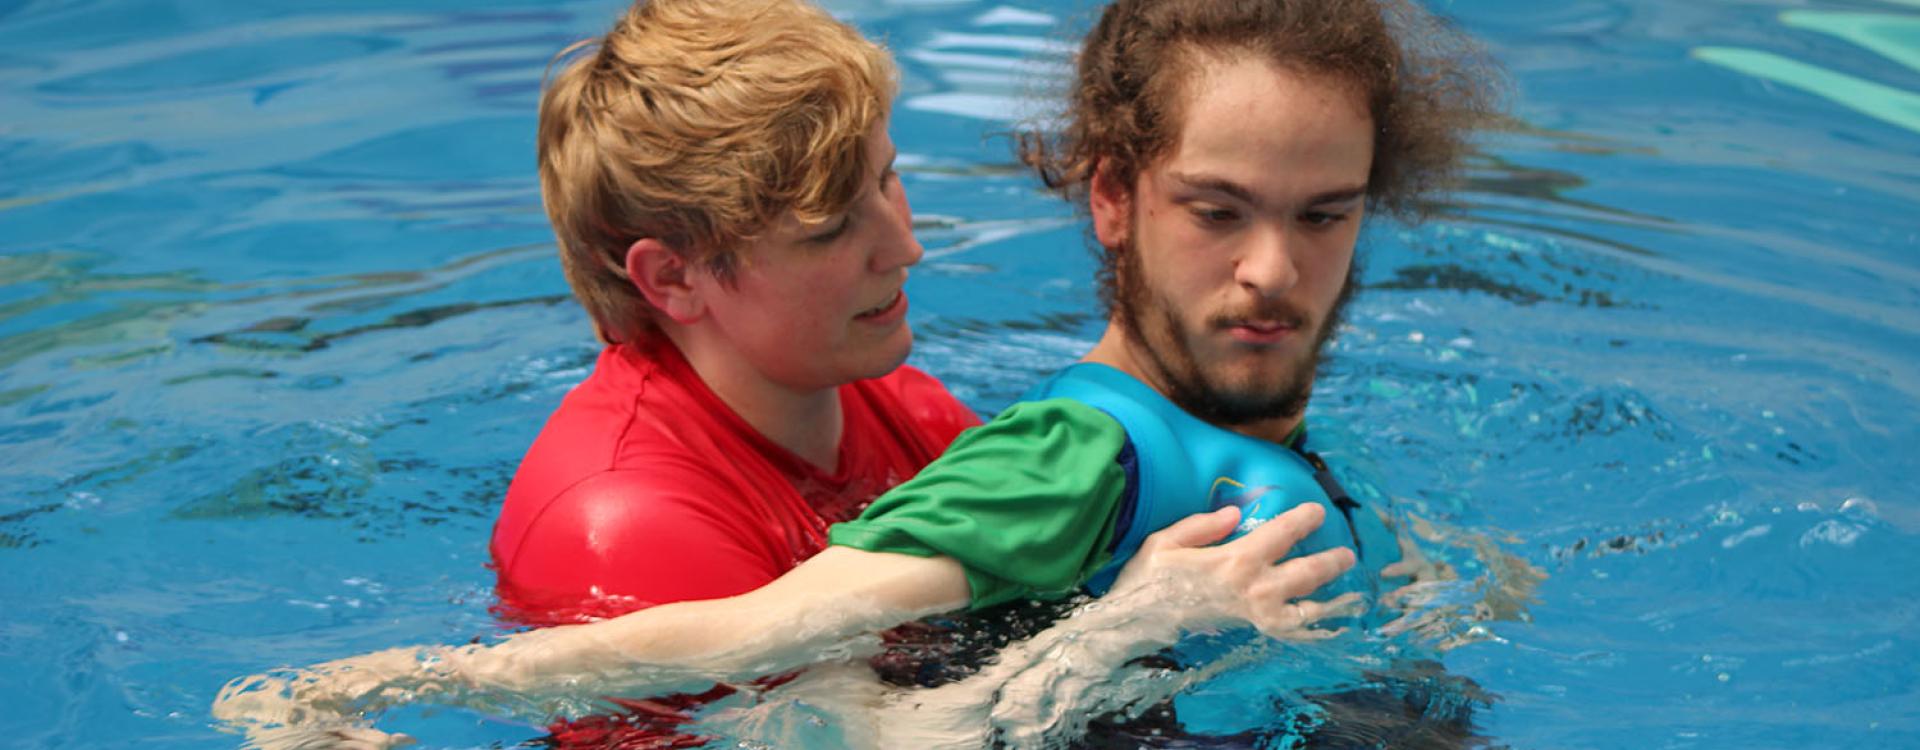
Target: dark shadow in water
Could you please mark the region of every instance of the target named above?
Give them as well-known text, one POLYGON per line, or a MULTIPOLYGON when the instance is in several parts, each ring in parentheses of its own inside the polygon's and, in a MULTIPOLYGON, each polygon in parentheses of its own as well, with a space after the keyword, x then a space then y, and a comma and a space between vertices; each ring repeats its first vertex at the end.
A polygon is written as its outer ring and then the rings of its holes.
POLYGON ((1426 289, 1482 292, 1521 305, 1530 305, 1547 299, 1545 295, 1516 285, 1497 280, 1479 271, 1453 264, 1404 266, 1394 269, 1395 279, 1368 284, 1367 288, 1389 290, 1417 290, 1426 289))
POLYGON ((23 549, 39 546, 42 542, 27 525, 27 521, 38 515, 57 511, 62 507, 62 503, 44 503, 6 514, 0 516, 0 549, 23 549))
POLYGON ((201 336, 190 341, 196 344, 214 344, 252 351, 309 352, 326 348, 339 341, 374 332, 429 326, 440 321, 483 310, 525 306, 562 304, 572 299, 571 295, 557 294, 525 298, 473 303, 458 303, 420 308, 395 314, 379 322, 347 328, 339 331, 309 335, 302 333, 313 319, 298 317, 274 317, 239 330, 201 336))
POLYGON ((993 320, 969 317, 944 316, 916 326, 916 335, 943 338, 965 337, 996 332, 1041 332, 1077 336, 1086 334, 1090 325, 1101 319, 1093 312, 1055 312, 1040 313, 1031 318, 993 320))
MULTIPOLYGON (((56 252, 0 258, 0 286, 42 285, 39 294, 0 305, 0 322, 66 305, 106 308, 0 339, 0 371, 30 358, 56 351, 166 338, 172 321, 203 316, 208 308, 260 305, 284 309, 294 300, 322 298, 304 308, 308 311, 371 309, 447 287, 475 273, 552 251, 552 245, 512 246, 469 255, 431 269, 361 273, 297 279, 251 281, 223 284, 202 280, 184 272, 117 275, 96 272, 103 259, 78 253, 56 252)), ((296 333, 313 322, 313 317, 276 315, 247 328, 195 338, 193 343, 229 343, 244 349, 299 352, 322 348, 332 341, 376 330, 419 326, 482 309, 505 306, 559 303, 567 295, 547 295, 511 300, 437 306, 397 314, 382 322, 324 334, 291 336, 288 341, 270 342, 273 333, 296 333), (244 333, 265 334, 267 343, 250 347, 244 333)), ((82 365, 116 365, 169 351, 169 343, 159 342, 91 356, 82 365)))
MULTIPOLYGON (((1520 164, 1498 154, 1480 152, 1469 159, 1468 170, 1456 194, 1426 207, 1437 217, 1465 224, 1478 223, 1567 239, 1641 256, 1657 256, 1653 249, 1569 228, 1565 225, 1608 226, 1676 232, 1684 231, 1684 225, 1668 218, 1571 197, 1567 194, 1587 187, 1591 182, 1579 173, 1520 164), (1475 194, 1514 199, 1496 204, 1474 201, 1470 198, 1475 194), (1552 224, 1509 218, 1517 216, 1560 220, 1552 224)), ((1624 148, 1584 134, 1542 130, 1516 124, 1507 129, 1516 136, 1545 139, 1552 150, 1600 157, 1631 153, 1651 156, 1643 149, 1624 148)))

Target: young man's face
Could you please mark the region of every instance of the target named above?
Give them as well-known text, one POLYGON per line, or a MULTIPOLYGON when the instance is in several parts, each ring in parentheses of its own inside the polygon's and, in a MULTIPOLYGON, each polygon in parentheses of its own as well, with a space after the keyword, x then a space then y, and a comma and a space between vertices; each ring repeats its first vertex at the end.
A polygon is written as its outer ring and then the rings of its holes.
POLYGON ((1185 409, 1215 424, 1252 426, 1297 416, 1305 404, 1322 344, 1330 337, 1347 289, 1373 155, 1373 126, 1364 101, 1352 87, 1333 77, 1280 69, 1258 60, 1202 57, 1199 71, 1186 84, 1183 126, 1168 154, 1143 168, 1129 190, 1096 181, 1093 208, 1096 232, 1103 246, 1120 254, 1115 266, 1115 312, 1146 378, 1185 409))
POLYGON ((820 225, 804 226, 790 216, 773 226, 746 249, 732 286, 700 273, 712 319, 735 352, 763 378, 797 391, 828 388, 890 372, 907 359, 913 338, 905 320, 907 304, 903 289, 909 268, 920 260, 924 252, 911 232, 912 218, 904 191, 892 167, 895 151, 883 118, 868 139, 869 174, 862 192, 844 212, 820 225))

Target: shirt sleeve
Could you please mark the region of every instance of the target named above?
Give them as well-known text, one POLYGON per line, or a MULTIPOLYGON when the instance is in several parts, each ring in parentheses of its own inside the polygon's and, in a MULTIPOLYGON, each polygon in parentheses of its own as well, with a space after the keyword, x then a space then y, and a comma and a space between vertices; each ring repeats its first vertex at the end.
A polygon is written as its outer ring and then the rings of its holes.
POLYGON ((876 500, 858 519, 833 526, 829 533, 830 543, 869 551, 955 558, 966 568, 974 610, 1022 597, 1059 595, 1075 590, 1108 561, 1114 523, 1126 485, 1126 472, 1116 460, 1128 440, 1122 427, 1105 413, 1075 401, 1058 399, 1017 404, 989 423, 961 434, 947 452, 917 475, 876 500))
POLYGON ((527 618, 546 620, 542 610, 569 611, 575 608, 600 616, 669 602, 730 596, 757 588, 780 574, 780 568, 750 542, 754 538, 728 509, 731 496, 724 487, 710 486, 683 474, 681 483, 665 483, 654 472, 618 471, 604 473, 577 484, 549 502, 498 571, 503 591, 511 591, 527 618))

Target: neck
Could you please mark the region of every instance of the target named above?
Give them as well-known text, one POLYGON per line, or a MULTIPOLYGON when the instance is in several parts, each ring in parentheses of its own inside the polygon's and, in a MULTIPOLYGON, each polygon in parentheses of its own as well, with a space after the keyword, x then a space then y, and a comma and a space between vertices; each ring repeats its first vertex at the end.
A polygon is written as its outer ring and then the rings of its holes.
POLYGON ((723 402, 759 433, 826 472, 836 471, 843 420, 837 387, 795 388, 768 379, 735 352, 711 336, 680 326, 662 325, 662 329, 683 354, 698 376, 723 402))
MULTIPOLYGON (((1120 370, 1149 386, 1162 395, 1172 398, 1164 376, 1142 349, 1138 337, 1129 335, 1121 322, 1114 318, 1094 347, 1080 361, 1104 364, 1120 370)), ((1304 415, 1299 414, 1289 417, 1279 417, 1234 425, 1214 424, 1219 428, 1250 437, 1276 443, 1283 443, 1301 423, 1304 415)))

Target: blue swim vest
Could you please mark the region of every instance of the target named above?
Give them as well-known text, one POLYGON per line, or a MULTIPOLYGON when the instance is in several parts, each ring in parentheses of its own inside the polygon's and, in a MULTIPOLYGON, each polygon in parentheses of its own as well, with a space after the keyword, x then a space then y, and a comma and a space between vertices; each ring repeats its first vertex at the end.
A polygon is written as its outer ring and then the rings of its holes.
POLYGON ((1133 508, 1121 510, 1123 528, 1117 528, 1112 560, 1092 577, 1087 585, 1095 594, 1104 593, 1148 535, 1190 515, 1233 504, 1242 507, 1242 525, 1235 536, 1303 502, 1323 504, 1327 516, 1321 527, 1297 544, 1289 557, 1345 546, 1355 550, 1360 563, 1320 591, 1326 596, 1355 590, 1371 596, 1379 594, 1379 570, 1401 558, 1397 538, 1374 509, 1367 508, 1343 491, 1316 454, 1306 451, 1303 438, 1287 446, 1241 435, 1209 424, 1184 411, 1156 391, 1122 371, 1103 364, 1082 362, 1069 366, 1033 388, 1022 400, 1071 399, 1098 409, 1120 422, 1132 446, 1136 463, 1133 508))

